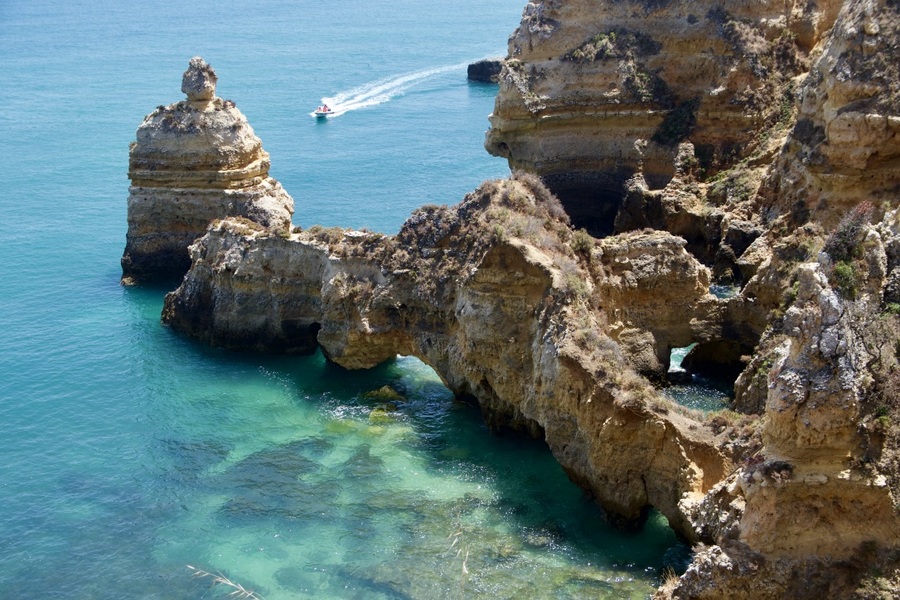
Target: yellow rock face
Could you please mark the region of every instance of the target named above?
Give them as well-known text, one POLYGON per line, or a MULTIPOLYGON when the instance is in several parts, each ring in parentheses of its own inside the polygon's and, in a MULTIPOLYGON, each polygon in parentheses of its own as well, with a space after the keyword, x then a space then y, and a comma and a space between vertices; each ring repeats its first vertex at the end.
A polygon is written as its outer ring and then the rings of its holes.
POLYGON ((565 203, 601 205, 621 197, 623 181, 640 171, 652 189, 661 189, 674 175, 677 142, 690 138, 705 169, 718 170, 751 153, 757 147, 760 130, 779 118, 780 104, 791 105, 792 78, 806 72, 809 58, 834 20, 840 3, 835 0, 820 2, 755 2, 635 1, 611 2, 545 0, 528 3, 520 26, 509 40, 509 52, 485 145, 490 153, 508 158, 511 166, 541 174, 565 203))
POLYGON ((290 227, 294 202, 277 181, 268 176, 270 159, 246 119, 232 102, 215 97, 215 73, 202 59, 195 57, 184 75, 183 89, 188 95, 188 100, 160 107, 146 117, 140 126, 130 150, 129 175, 131 182, 128 204, 128 229, 125 253, 122 259, 124 283, 181 277, 190 265, 187 247, 205 232, 211 221, 229 216, 243 216, 267 228, 284 230, 290 227))

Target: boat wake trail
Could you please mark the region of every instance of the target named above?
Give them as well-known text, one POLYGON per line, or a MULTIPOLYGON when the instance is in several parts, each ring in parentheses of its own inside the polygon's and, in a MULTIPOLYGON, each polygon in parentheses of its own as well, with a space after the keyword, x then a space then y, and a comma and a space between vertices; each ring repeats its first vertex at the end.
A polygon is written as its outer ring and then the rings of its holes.
POLYGON ((330 97, 322 97, 322 103, 329 106, 333 111, 328 117, 336 117, 351 111, 378 105, 389 101, 405 92, 416 85, 438 75, 465 67, 468 63, 459 63, 395 76, 367 83, 330 97))

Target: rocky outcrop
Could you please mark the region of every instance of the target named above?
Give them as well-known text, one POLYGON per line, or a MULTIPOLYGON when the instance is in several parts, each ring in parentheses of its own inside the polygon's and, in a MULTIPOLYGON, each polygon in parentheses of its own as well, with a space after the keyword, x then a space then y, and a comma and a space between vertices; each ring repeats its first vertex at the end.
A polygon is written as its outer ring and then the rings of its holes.
POLYGON ((685 310, 692 340, 700 342, 684 363, 694 372, 739 372, 734 409, 763 416, 760 444, 734 448, 740 467, 693 506, 691 520, 698 537, 716 544, 699 553, 683 578, 659 597, 697 598, 878 597, 871 590, 897 593, 897 428, 890 426, 897 410, 895 354, 874 349, 896 347, 897 274, 890 265, 896 229, 894 212, 900 181, 898 132, 900 75, 895 59, 900 41, 900 16, 896 2, 855 0, 808 3, 566 2, 530 1, 510 45, 486 146, 489 151, 539 175, 559 194, 575 223, 599 235, 650 228, 682 236, 690 253, 711 269, 711 280, 741 285, 740 293, 703 311, 695 305, 685 310), (867 563, 890 574, 876 586, 866 583, 867 563))
POLYGON ((810 55, 834 21, 841 3, 836 0, 821 2, 792 1, 779 3, 648 1, 602 2, 543 0, 528 3, 521 24, 509 41, 509 53, 485 146, 490 153, 509 158, 511 166, 539 173, 561 199, 576 223, 600 234, 611 233, 626 181, 640 171, 650 189, 662 189, 675 173, 678 143, 688 138, 694 145, 699 166, 711 174, 753 153, 767 143, 759 133, 790 114, 794 77, 806 71, 810 55))
POLYGON ((900 67, 895 59, 900 41, 900 17, 895 1, 844 1, 840 16, 825 43, 821 56, 815 61, 800 91, 798 112, 788 143, 779 157, 768 183, 767 199, 782 212, 791 212, 796 222, 802 223, 811 219, 832 227, 863 198, 879 206, 883 202, 896 202, 900 156, 900 67))
MULTIPOLYGON (((887 415, 884 395, 870 378, 889 379, 896 368, 896 357, 882 354, 878 348, 888 336, 895 340, 897 323, 880 313, 878 293, 849 303, 829 283, 827 263, 802 263, 797 269, 797 296, 783 318, 783 334, 770 340, 768 364, 764 368, 768 383, 761 451, 747 459, 739 471, 707 498, 714 499, 718 509, 697 512, 699 528, 717 527, 718 545, 699 553, 679 583, 657 596, 680 598, 741 598, 890 597, 866 592, 866 573, 896 570, 900 520, 896 501, 897 455, 885 462, 883 450, 892 446, 880 439, 873 444, 870 433, 885 425, 872 426, 872 403, 887 415), (800 570, 808 574, 799 587, 796 573, 800 570), (874 446, 882 464, 875 468, 874 446)), ((886 594, 897 589, 887 582, 886 594)))
POLYGON ((205 232, 210 222, 228 216, 242 216, 263 226, 283 230, 290 227, 293 201, 277 181, 268 176, 270 159, 244 116, 232 102, 215 96, 216 74, 200 57, 194 57, 183 77, 182 89, 188 100, 158 108, 145 118, 130 149, 129 174, 131 181, 128 204, 128 228, 125 251, 122 258, 123 284, 181 277, 191 265, 187 247, 205 232))
POLYGON ((485 83, 498 83, 500 74, 502 67, 502 58, 493 58, 489 59, 484 59, 468 65, 467 70, 467 80, 474 81, 485 83))
POLYGON ((690 335, 685 312, 716 300, 707 294, 708 273, 684 249, 684 242, 665 233, 631 234, 598 242, 589 237, 574 238, 563 211, 535 178, 486 183, 456 208, 428 207, 413 214, 396 237, 349 231, 312 229, 286 237, 230 219, 219 223, 191 248, 193 266, 179 289, 167 296, 163 319, 175 328, 215 344, 235 348, 303 350, 316 340, 330 359, 349 368, 368 368, 399 354, 414 355, 433 367, 456 396, 475 400, 494 429, 516 429, 544 439, 567 472, 615 516, 630 521, 640 519, 647 507, 656 506, 685 537, 695 537, 686 513, 731 467, 711 430, 677 410, 627 365, 641 369, 690 335))
POLYGON ((893 509, 886 478, 852 468, 851 459, 863 455, 857 428, 861 415, 862 394, 868 385, 861 378, 868 377, 864 362, 868 350, 851 346, 864 344, 854 332, 854 316, 829 284, 820 264, 803 264, 798 269, 798 296, 784 318, 785 341, 779 346, 768 375, 770 380, 763 434, 765 460, 743 470, 739 483, 747 503, 739 537, 753 550, 765 552, 769 558, 823 556, 838 560, 848 560, 863 544, 878 540, 900 540, 900 519, 893 509))
POLYGON ((631 522, 654 505, 687 540, 702 541, 687 572, 660 590, 659 598, 748 598, 894 597, 900 587, 900 357, 900 221, 896 208, 900 177, 896 122, 900 115, 897 49, 900 38, 898 3, 885 0, 768 3, 606 2, 544 0, 528 4, 505 61, 487 148, 540 175, 562 197, 562 207, 533 174, 485 184, 456 207, 426 207, 412 214, 397 236, 318 228, 281 234, 246 219, 223 219, 190 247, 192 266, 179 289, 166 297, 164 320, 177 329, 222 347, 300 351, 319 345, 330 359, 349 368, 367 368, 398 354, 415 355, 433 367, 456 395, 478 403, 492 428, 518 430, 545 439, 565 470, 612 514, 631 522), (686 364, 694 372, 738 372, 733 410, 705 419, 668 402, 649 384, 666 378, 670 350, 697 342, 686 364), (739 285, 733 297, 719 299, 707 292, 712 281, 739 285))

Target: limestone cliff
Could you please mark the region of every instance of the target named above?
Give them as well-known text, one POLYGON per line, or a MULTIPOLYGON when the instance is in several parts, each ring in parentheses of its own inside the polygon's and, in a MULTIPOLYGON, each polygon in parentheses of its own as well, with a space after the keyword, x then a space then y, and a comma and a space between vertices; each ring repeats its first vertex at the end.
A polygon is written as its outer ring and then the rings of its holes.
POLYGON ((231 216, 243 216, 266 227, 281 229, 290 227, 293 201, 276 180, 268 176, 270 159, 244 116, 232 102, 215 96, 216 74, 200 57, 194 57, 183 77, 182 91, 187 94, 188 100, 158 108, 146 117, 137 131, 137 141, 131 144, 129 170, 131 182, 128 204, 128 228, 125 251, 122 258, 123 284, 181 277, 191 265, 186 248, 204 233, 211 220, 231 216))
POLYGON ((797 114, 791 131, 767 182, 766 198, 781 212, 791 210, 796 221, 811 219, 832 227, 862 199, 875 203, 896 203, 900 168, 900 65, 897 60, 900 49, 900 22, 896 1, 844 2, 840 15, 829 35, 823 39, 821 56, 815 61, 800 89, 797 114))
POLYGON ((671 404, 628 367, 657 359, 656 344, 664 348, 689 336, 684 319, 653 319, 664 306, 670 312, 705 311, 717 301, 707 294, 708 272, 685 251, 682 240, 661 232, 628 234, 600 242, 572 231, 558 202, 532 177, 487 183, 454 208, 426 207, 413 214, 396 237, 349 231, 312 229, 286 237, 234 220, 221 221, 191 248, 193 266, 179 289, 166 297, 164 320, 174 327, 215 344, 235 348, 305 349, 318 342, 330 359, 349 368, 368 368, 399 354, 414 355, 433 367, 457 396, 475 400, 494 429, 519 429, 544 439, 565 469, 615 515, 628 520, 639 519, 646 508, 655 505, 684 536, 695 537, 687 517, 689 507, 726 474, 731 464, 711 430, 671 404))
POLYGON ((544 439, 572 478, 594 495, 610 514, 631 522, 654 505, 686 539, 701 543, 687 572, 660 589, 659 598, 894 598, 900 588, 900 223, 897 209, 900 172, 897 126, 900 118, 900 5, 892 0, 733 2, 544 0, 529 3, 511 41, 486 147, 543 178, 562 200, 562 206, 536 176, 519 172, 509 181, 488 182, 453 208, 429 206, 414 212, 396 236, 314 227, 302 232, 269 229, 255 216, 220 220, 189 247, 192 265, 180 288, 166 297, 163 319, 173 327, 210 343, 232 348, 300 352, 320 346, 330 359, 348 368, 367 368, 398 354, 415 355, 433 367, 457 396, 477 402, 493 429, 516 429, 544 439), (732 411, 705 417, 672 404, 650 384, 665 383, 671 348, 698 343, 685 363, 692 371, 737 374, 732 411), (711 281, 736 285, 732 298, 718 298, 708 293, 711 281))
POLYGON ((752 153, 765 143, 759 133, 784 117, 792 104, 793 78, 805 71, 823 32, 831 27, 841 3, 836 0, 745 3, 730 0, 713 2, 631 0, 619 2, 541 0, 528 3, 520 26, 509 40, 509 54, 486 142, 487 151, 508 158, 512 166, 540 173, 565 204, 576 223, 596 233, 609 233, 623 197, 624 183, 638 171, 651 189, 662 189, 674 175, 678 142, 689 138, 696 148, 701 168, 713 173, 752 153))
MULTIPOLYGON (((762 448, 705 499, 696 515, 698 528, 713 532, 718 544, 698 553, 684 577, 659 598, 800 598, 891 597, 897 586, 872 574, 897 572, 897 547, 900 536, 900 513, 897 506, 897 484, 896 427, 887 432, 891 417, 897 410, 896 393, 884 391, 896 382, 897 357, 881 345, 897 342, 897 316, 881 312, 879 293, 850 301, 830 285, 827 260, 797 265, 796 295, 780 323, 780 331, 767 340, 766 366, 760 368, 767 381, 762 448)), ((873 230, 870 242, 879 243, 881 238, 873 230)))
MULTIPOLYGON (((761 446, 737 450, 741 466, 694 506, 693 524, 700 538, 717 543, 701 552, 680 582, 672 583, 659 597, 736 598, 892 597, 898 591, 898 464, 897 333, 896 208, 900 186, 900 74, 896 59, 900 42, 900 6, 890 1, 752 3, 720 2, 563 2, 550 0, 529 3, 510 46, 486 148, 539 175, 557 192, 576 223, 603 234, 650 227, 684 236, 689 251, 711 269, 713 279, 742 286, 737 296, 705 314, 728 310, 730 317, 692 325, 692 334, 725 325, 719 340, 699 343, 691 368, 722 369, 714 360, 724 354, 738 371, 734 409, 761 415, 761 446)), ((692 319, 705 318, 695 305, 692 319)))

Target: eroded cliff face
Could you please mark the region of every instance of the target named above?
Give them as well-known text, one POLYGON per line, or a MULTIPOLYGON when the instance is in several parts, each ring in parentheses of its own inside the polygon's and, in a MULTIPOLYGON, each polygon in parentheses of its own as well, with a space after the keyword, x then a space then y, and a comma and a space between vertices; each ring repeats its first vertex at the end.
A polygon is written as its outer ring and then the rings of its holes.
POLYGON ((602 2, 545 0, 528 3, 520 26, 510 39, 508 56, 485 145, 489 152, 508 158, 512 166, 539 173, 563 201, 576 223, 599 235, 611 232, 627 180, 639 171, 651 189, 662 189, 675 173, 678 142, 690 138, 702 168, 713 173, 750 155, 764 143, 759 133, 781 119, 793 103, 794 77, 805 72, 823 33, 832 26, 841 2, 732 2, 644 1, 602 2))
POLYGON ((892 597, 900 587, 900 360, 900 243, 898 141, 898 3, 885 0, 771 3, 603 2, 530 2, 511 43, 487 147, 543 177, 562 197, 562 207, 532 174, 485 184, 456 207, 426 207, 412 214, 397 236, 338 230, 274 231, 246 218, 217 221, 190 249, 192 266, 179 289, 167 296, 163 319, 177 329, 216 345, 245 349, 307 351, 319 345, 330 359, 348 368, 369 368, 398 354, 415 355, 433 367, 456 395, 479 403, 489 425, 542 437, 571 477, 594 495, 610 514, 631 522, 653 505, 689 540, 702 542, 687 573, 660 589, 659 598, 751 598, 892 597), (686 363, 692 371, 738 373, 732 411, 707 417, 676 407, 651 386, 666 379, 670 350, 698 342, 686 363), (722 300, 708 293, 711 282, 736 284, 736 295, 722 300))
POLYGON ((638 521, 647 507, 656 506, 684 536, 695 538, 686 511, 732 468, 711 430, 663 398, 627 365, 640 367, 687 333, 684 318, 668 321, 652 318, 664 304, 671 312, 706 310, 717 301, 707 293, 708 271, 684 250, 684 241, 662 232, 628 234, 600 242, 572 231, 559 204, 535 178, 487 183, 456 207, 427 207, 413 214, 396 237, 316 228, 284 237, 233 219, 221 221, 191 248, 193 265, 181 287, 166 298, 164 320, 174 327, 215 344, 231 347, 301 350, 317 342, 331 360, 349 368, 368 368, 399 354, 414 355, 433 367, 457 396, 475 400, 494 429, 515 429, 544 439, 571 477, 591 492, 615 517, 638 521))
MULTIPOLYGON (((739 372, 733 409, 761 416, 761 445, 735 449, 739 468, 691 508, 692 527, 709 544, 679 583, 670 585, 659 597, 699 598, 872 597, 897 593, 898 512, 896 356, 897 328, 896 213, 900 183, 900 74, 896 59, 900 42, 900 8, 895 2, 855 0, 811 3, 563 2, 530 2, 512 39, 485 147, 519 167, 538 173, 561 198, 576 224, 601 234, 653 228, 682 236, 690 253, 711 269, 711 280, 740 286, 737 296, 703 311, 692 305, 689 337, 700 344, 683 363, 696 372, 739 372), (866 576, 867 568, 889 574, 883 578, 866 576)), ((649 363, 625 335, 617 343, 649 363)), ((654 307, 655 313, 668 320, 667 307, 654 307)))
MULTIPOLYGON (((883 348, 884 343, 897 344, 897 315, 883 313, 880 292, 885 265, 882 251, 879 275, 859 260, 860 282, 869 281, 852 302, 843 288, 834 289, 828 275, 829 260, 797 264, 795 298, 764 345, 765 366, 760 369, 766 380, 765 420, 762 430, 763 447, 701 502, 695 516, 698 527, 712 534, 718 544, 699 552, 681 580, 658 598, 740 598, 891 597, 896 591, 897 545, 900 538, 900 516, 897 505, 897 483, 896 428, 891 429, 888 414, 897 414, 896 391, 884 392, 896 382, 897 360, 895 348, 883 348)), ((881 234, 871 229, 864 243, 880 245, 883 237, 896 240, 897 229, 882 229, 881 234)))
POLYGON ((780 212, 791 210, 796 221, 815 220, 829 227, 835 226, 843 215, 864 199, 875 204, 896 203, 900 165, 900 66, 897 59, 900 48, 900 21, 896 2, 882 1, 844 1, 839 17, 829 35, 824 38, 822 54, 813 64, 800 90, 797 113, 792 130, 767 182, 767 197, 780 212))
POLYGON ((131 180, 128 203, 128 229, 124 254, 122 258, 123 283, 129 284, 157 280, 169 280, 181 277, 191 265, 187 247, 205 232, 211 221, 228 216, 243 216, 266 227, 285 229, 290 227, 293 201, 277 181, 268 176, 270 159, 244 116, 232 102, 215 96, 216 74, 200 57, 194 57, 183 77, 182 91, 187 94, 187 100, 158 108, 145 118, 130 149, 129 176, 131 180))
POLYGON ((493 429, 522 431, 545 439, 562 466, 614 516, 633 522, 649 505, 658 508, 685 538, 713 545, 699 551, 685 575, 660 593, 660 598, 779 598, 848 597, 855 591, 894 589, 892 583, 865 577, 868 568, 895 570, 900 521, 895 498, 900 490, 900 435, 891 420, 900 416, 895 390, 900 367, 895 349, 900 341, 900 308, 884 310, 884 292, 900 271, 900 221, 893 211, 873 226, 862 213, 827 237, 814 228, 799 231, 774 252, 759 273, 789 273, 794 282, 745 373, 754 373, 745 387, 763 396, 763 420, 734 422, 718 417, 711 420, 671 404, 638 374, 673 344, 695 335, 726 338, 747 298, 717 299, 706 292, 710 273, 685 250, 685 241, 661 231, 631 232, 599 240, 571 229, 560 206, 535 178, 519 174, 516 180, 487 183, 456 207, 426 207, 413 214, 396 236, 315 227, 301 233, 277 234, 241 218, 219 221, 191 247, 193 265, 180 288, 166 297, 163 319, 173 327, 214 344, 232 348, 301 351, 320 345, 330 359, 349 368, 368 368, 399 354, 415 355, 433 367, 458 397, 476 400, 493 429), (852 266, 853 281, 843 280, 834 266, 839 257, 852 266), (798 251, 812 241, 825 245, 816 260, 798 251))

